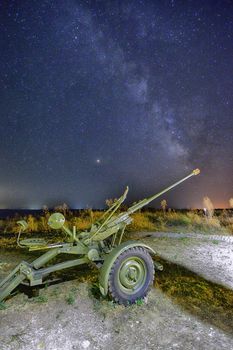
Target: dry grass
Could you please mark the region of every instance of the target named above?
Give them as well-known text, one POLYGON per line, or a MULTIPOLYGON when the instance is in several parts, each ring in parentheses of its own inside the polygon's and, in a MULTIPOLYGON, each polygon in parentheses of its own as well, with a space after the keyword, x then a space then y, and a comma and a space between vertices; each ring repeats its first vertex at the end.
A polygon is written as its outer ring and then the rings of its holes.
MULTIPOLYGON (((233 235, 233 215, 232 211, 223 210, 211 218, 206 218, 202 211, 190 211, 184 212, 171 210, 164 213, 161 209, 153 212, 149 211, 136 212, 132 216, 133 222, 127 227, 127 231, 131 232, 138 231, 150 231, 191 232, 211 234, 218 234, 233 235)), ((27 232, 33 234, 39 233, 39 236, 43 234, 50 240, 60 240, 64 236, 60 232, 56 232, 50 229, 47 223, 50 213, 46 212, 41 216, 36 216, 20 217, 17 215, 13 218, 6 220, 0 220, 0 226, 1 244, 5 245, 6 241, 11 241, 15 243, 16 235, 18 231, 17 221, 20 219, 25 219, 29 224, 27 232)), ((89 209, 81 211, 78 215, 70 211, 67 212, 66 220, 66 224, 70 227, 76 226, 78 232, 90 228, 91 224, 100 218, 104 213, 100 211, 92 211, 89 209)))
POLYGON ((146 213, 137 212, 132 215, 133 222, 128 226, 128 230, 131 231, 140 231, 149 230, 147 231, 155 230, 155 226, 151 220, 147 213, 146 213))
POLYGON ((233 218, 228 213, 223 215, 217 216, 207 219, 202 213, 195 211, 189 211, 184 213, 179 211, 170 211, 165 213, 165 214, 161 211, 157 211, 153 212, 147 212, 137 213, 132 216, 134 220, 132 224, 128 227, 130 231, 140 231, 145 230, 152 231, 156 231, 189 232, 200 232, 210 234, 233 234, 233 218))

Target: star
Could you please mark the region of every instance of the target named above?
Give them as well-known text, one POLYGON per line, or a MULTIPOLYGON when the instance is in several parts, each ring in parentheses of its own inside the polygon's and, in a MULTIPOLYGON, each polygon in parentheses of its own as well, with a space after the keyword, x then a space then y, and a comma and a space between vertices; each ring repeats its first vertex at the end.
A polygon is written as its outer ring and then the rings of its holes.
POLYGON ((134 190, 129 195, 129 200, 135 200, 182 177, 194 167, 203 167, 203 172, 199 179, 198 191, 194 191, 192 180, 184 191, 172 192, 168 203, 177 207, 197 206, 202 207, 202 197, 206 195, 228 206, 228 197, 232 196, 233 181, 232 176, 233 118, 232 80, 229 73, 232 69, 232 37, 233 33, 232 2, 223 0, 220 6, 213 6, 211 0, 203 2, 191 0, 180 5, 174 0, 169 2, 149 1, 51 1, 8 2, 9 6, 0 5, 1 24, 0 59, 1 72, 0 81, 0 156, 1 160, 0 183, 0 207, 13 208, 34 206, 43 203, 50 207, 66 202, 72 207, 89 205, 98 208, 109 195, 113 195, 129 181, 134 185, 134 190))

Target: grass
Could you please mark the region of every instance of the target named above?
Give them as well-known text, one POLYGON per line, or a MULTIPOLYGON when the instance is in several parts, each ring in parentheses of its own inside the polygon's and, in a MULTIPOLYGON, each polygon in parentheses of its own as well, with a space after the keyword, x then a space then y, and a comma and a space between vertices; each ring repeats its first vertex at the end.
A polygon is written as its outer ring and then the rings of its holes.
POLYGON ((5 303, 4 302, 0 302, 0 310, 5 310, 7 307, 5 303))
POLYGON ((210 320, 216 326, 227 331, 232 332, 233 306, 233 291, 208 281, 183 267, 165 261, 161 261, 164 267, 163 271, 156 274, 155 286, 160 288, 165 293, 180 305, 192 313, 206 320, 210 320))
MULTIPOLYGON (((204 214, 201 210, 180 211, 170 210, 164 212, 161 210, 157 210, 153 211, 139 211, 133 214, 132 217, 133 221, 127 228, 128 232, 144 231, 173 232, 188 232, 212 234, 218 234, 233 235, 233 214, 232 210, 215 211, 216 214, 210 219, 206 218, 204 214)), ((51 213, 47 212, 42 216, 34 216, 30 215, 21 217, 17 214, 13 218, 9 218, 6 220, 0 220, 0 231, 1 247, 15 247, 16 237, 18 230, 17 220, 23 219, 28 222, 27 234, 22 233, 22 237, 29 237, 40 233, 40 236, 45 236, 49 243, 60 241, 65 239, 63 231, 54 231, 46 224, 51 213)), ((70 211, 66 211, 66 223, 71 229, 74 225, 79 232, 88 229, 92 223, 99 219, 99 218, 104 213, 100 211, 93 211, 89 210, 83 210, 78 213, 70 211)))
POLYGON ((129 227, 129 231, 141 231, 180 232, 191 232, 211 234, 226 234, 230 235, 233 234, 233 222, 232 224, 233 218, 231 218, 232 213, 227 214, 216 216, 208 220, 201 212, 193 211, 182 212, 180 211, 171 211, 164 213, 158 210, 154 212, 147 211, 131 215, 134 221, 129 227))
POLYGON ((69 305, 73 305, 75 303, 75 299, 76 299, 74 294, 70 292, 68 296, 66 297, 66 301, 69 305))
POLYGON ((216 245, 218 245, 220 242, 217 240, 213 240, 212 243, 216 245))
POLYGON ((39 303, 45 303, 49 300, 48 299, 46 296, 42 295, 41 296, 35 297, 33 299, 34 302, 39 303))
POLYGON ((128 230, 131 231, 139 231, 148 230, 148 231, 156 229, 155 228, 154 222, 150 220, 150 216, 145 212, 137 212, 132 215, 133 222, 128 226, 128 230))
POLYGON ((135 303, 137 306, 141 306, 144 305, 145 301, 144 303, 144 299, 140 298, 138 299, 137 299, 135 303))

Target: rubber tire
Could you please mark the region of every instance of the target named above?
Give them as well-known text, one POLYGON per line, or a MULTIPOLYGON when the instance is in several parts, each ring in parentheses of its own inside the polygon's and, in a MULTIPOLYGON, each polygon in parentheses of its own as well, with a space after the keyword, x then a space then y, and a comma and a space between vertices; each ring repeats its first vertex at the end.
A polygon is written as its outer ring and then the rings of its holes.
POLYGON ((110 297, 118 303, 120 304, 127 305, 135 303, 139 299, 144 298, 147 294, 154 280, 154 266, 153 261, 149 253, 145 248, 141 247, 134 247, 128 249, 119 255, 115 261, 111 269, 109 276, 108 285, 108 289, 110 297), (124 260, 130 258, 131 256, 140 258, 144 262, 146 269, 146 277, 144 282, 140 289, 134 294, 128 294, 121 290, 118 279, 118 273, 122 264, 124 260))

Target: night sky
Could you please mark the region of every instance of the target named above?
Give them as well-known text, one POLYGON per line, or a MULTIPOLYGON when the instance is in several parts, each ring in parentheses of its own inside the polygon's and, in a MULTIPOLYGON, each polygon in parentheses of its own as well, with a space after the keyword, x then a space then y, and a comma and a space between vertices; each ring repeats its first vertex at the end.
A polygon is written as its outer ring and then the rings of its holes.
POLYGON ((216 207, 227 207, 229 198, 233 195, 233 2, 225 0, 162 1, 118 0, 113 1, 37 0, 0 1, 0 208, 40 208, 44 205, 53 206, 66 202, 71 208, 104 207, 105 199, 119 196, 129 184, 128 203, 138 200, 155 193, 190 173, 193 169, 199 167, 202 173, 154 202, 159 207, 161 199, 166 198, 170 207, 202 207, 202 196, 209 196, 216 207))

